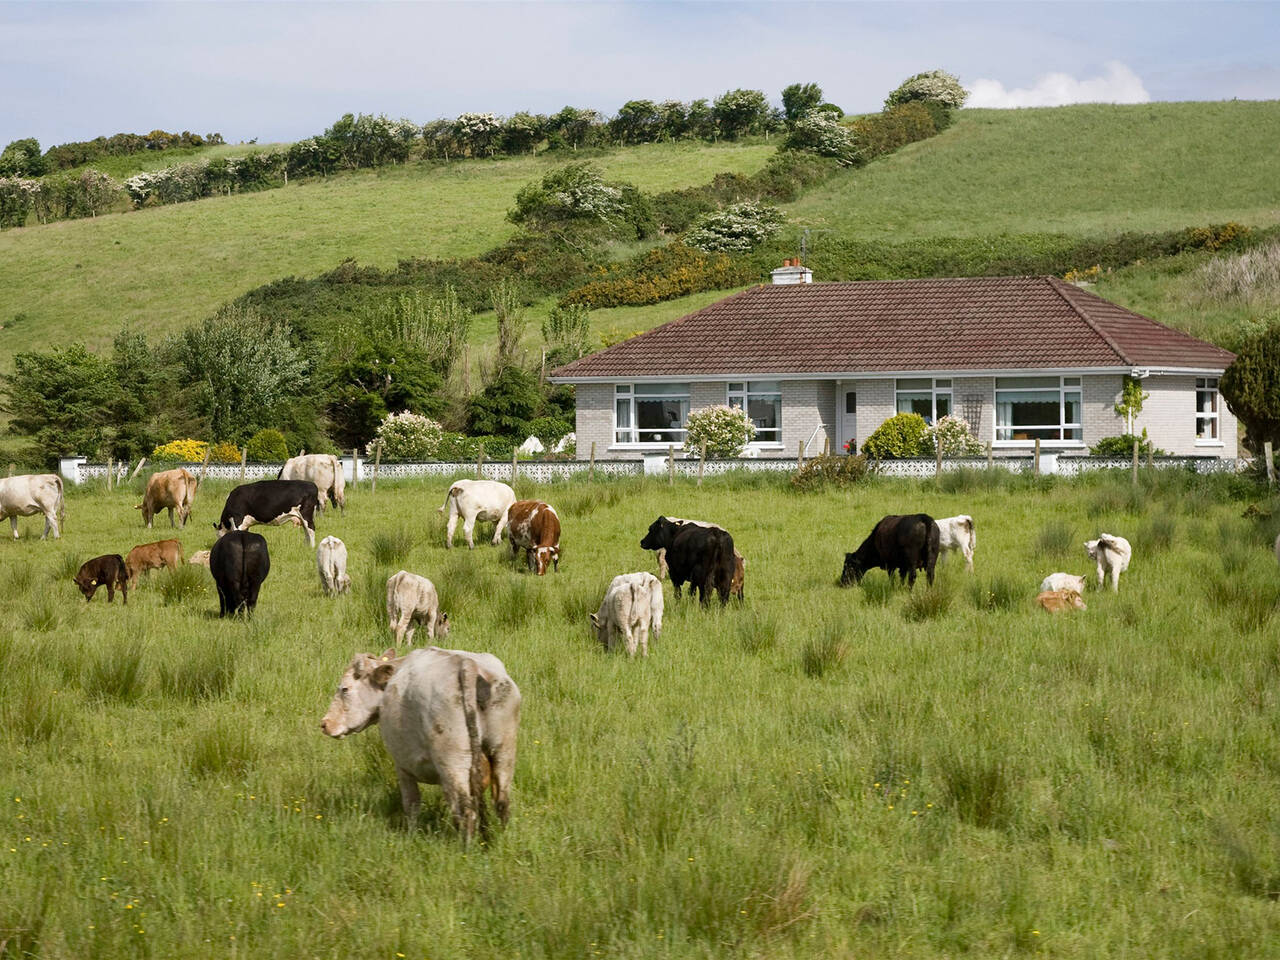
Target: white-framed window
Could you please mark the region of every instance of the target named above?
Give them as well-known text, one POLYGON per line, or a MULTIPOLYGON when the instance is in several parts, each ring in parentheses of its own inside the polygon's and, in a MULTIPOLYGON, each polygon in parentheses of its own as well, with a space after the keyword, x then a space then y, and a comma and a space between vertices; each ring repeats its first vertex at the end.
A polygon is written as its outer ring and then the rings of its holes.
POLYGON ((1196 440, 1202 442, 1215 442, 1219 440, 1219 409, 1218 378, 1196 378, 1196 440))
POLYGON ((741 382, 730 382, 727 387, 727 402, 730 407, 744 409, 756 429, 754 443, 781 444, 781 390, 779 381, 745 381, 741 382))
POLYGON ((685 425, 689 410, 689 383, 645 383, 641 384, 619 384, 615 386, 615 442, 619 444, 657 444, 662 445, 683 444, 686 435, 685 425))
POLYGON ((1037 377, 997 377, 995 382, 996 442, 1067 441, 1082 442, 1082 405, 1080 377, 1041 376, 1037 377))
POLYGON ((921 416, 932 426, 937 420, 952 413, 952 379, 914 378, 897 378, 895 385, 896 413, 915 413, 921 416))

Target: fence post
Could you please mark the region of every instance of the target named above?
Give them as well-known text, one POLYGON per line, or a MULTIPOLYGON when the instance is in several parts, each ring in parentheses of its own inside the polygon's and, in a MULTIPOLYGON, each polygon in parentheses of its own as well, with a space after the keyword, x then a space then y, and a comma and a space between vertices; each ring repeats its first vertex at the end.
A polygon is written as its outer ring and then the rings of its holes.
POLYGON ((1040 455, 1041 441, 1039 437, 1036 437, 1035 440, 1033 466, 1033 477, 1039 477, 1040 473, 1040 455))
POLYGON ((1265 441, 1263 447, 1267 480, 1269 488, 1276 483, 1276 475, 1273 451, 1273 445, 1272 441, 1265 441))
POLYGON ((596 441, 592 440, 590 448, 589 480, 594 480, 594 475, 596 455, 596 441))
MULTIPOLYGON (((371 493, 376 493, 376 487, 378 478, 382 445, 382 441, 378 440, 375 445, 375 455, 372 480, 371 483, 371 493)), ((354 465, 353 467, 353 477, 354 475, 354 465)))
POLYGON ((1132 458, 1132 485, 1137 486, 1138 482, 1139 459, 1140 453, 1140 442, 1136 438, 1133 443, 1132 458))
POLYGON ((937 438, 935 438, 935 451, 936 455, 935 472, 935 479, 940 478, 942 471, 942 463, 943 455, 941 443, 937 442, 937 438))
POLYGON ((201 467, 200 475, 198 480, 201 485, 204 481, 208 464, 210 459, 212 447, 208 445, 201 467))
POLYGON ((245 481, 247 458, 247 446, 241 448, 241 452, 239 477, 239 481, 242 485, 245 481))
POLYGON ((804 449, 805 443, 803 439, 798 441, 797 454, 797 472, 803 467, 804 457, 804 449))
POLYGON ((831 441, 829 436, 824 438, 823 455, 824 458, 829 456, 830 454, 831 441))
POLYGON ((1149 472, 1153 469, 1154 447, 1154 443, 1152 443, 1147 450, 1146 465, 1149 472))
POLYGON ((8 466, 8 471, 7 475, 10 477, 14 476, 16 471, 16 465, 14 462, 10 462, 8 466))
POLYGON ((112 477, 113 459, 109 456, 107 460, 105 482, 106 480, 106 489, 109 491, 112 487, 112 477))
POLYGON ((699 462, 697 486, 701 486, 703 480, 707 443, 705 438, 700 442, 699 462))
MULTIPOLYGON (((140 460, 135 468, 130 475, 128 479, 131 482, 138 474, 146 463, 148 459, 144 456, 140 460)), ((12 476, 12 463, 11 466, 10 464, 12 476)))
POLYGON ((511 475, 511 482, 514 487, 518 474, 518 451, 514 446, 512 452, 511 475))
POLYGON ((668 451, 668 461, 669 485, 674 485, 675 472, 674 461, 674 445, 669 444, 668 451))
POLYGON ((485 457, 485 452, 483 442, 480 442, 477 454, 477 458, 476 473, 477 479, 483 479, 483 465, 485 457))

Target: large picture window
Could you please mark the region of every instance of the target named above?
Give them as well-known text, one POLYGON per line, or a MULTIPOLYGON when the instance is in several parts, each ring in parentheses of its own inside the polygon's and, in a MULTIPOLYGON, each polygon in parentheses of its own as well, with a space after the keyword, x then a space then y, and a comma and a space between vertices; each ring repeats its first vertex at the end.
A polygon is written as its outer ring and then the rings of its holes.
POLYGON ((915 413, 921 416, 931 425, 935 424, 939 418, 952 414, 952 381, 948 379, 916 378, 898 378, 896 382, 896 413, 915 413))
POLYGON ((754 381, 750 382, 729 382, 727 391, 728 405, 738 409, 744 409, 756 429, 754 443, 781 443, 781 391, 779 381, 754 381))
POLYGON ((1082 425, 1081 379, 1077 377, 996 377, 995 389, 996 427, 995 437, 998 442, 1043 441, 1082 441, 1082 425))
POLYGON ((1196 437, 1198 441, 1210 442, 1219 440, 1218 378, 1196 378, 1196 437))
POLYGON ((689 410, 689 385, 685 383, 650 383, 646 384, 620 384, 615 386, 615 442, 621 444, 645 443, 662 444, 683 444, 685 437, 685 424, 689 410))

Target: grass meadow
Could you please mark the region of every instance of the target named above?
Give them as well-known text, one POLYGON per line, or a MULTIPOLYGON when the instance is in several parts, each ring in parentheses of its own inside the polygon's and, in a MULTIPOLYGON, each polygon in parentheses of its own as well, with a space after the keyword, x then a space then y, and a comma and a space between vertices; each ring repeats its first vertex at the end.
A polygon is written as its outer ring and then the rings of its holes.
MULTIPOLYGON (((504 547, 443 550, 443 479, 349 489, 346 515, 325 514, 317 528, 348 543, 353 593, 333 600, 322 596, 312 555, 296 528, 267 528, 273 567, 254 618, 219 622, 215 589, 204 568, 156 575, 123 604, 85 603, 69 579, 83 559, 169 535, 140 527, 137 488, 68 490, 65 538, 42 544, 36 519, 22 520, 22 540, 0 546, 0 956, 57 957, 715 957, 1256 957, 1280 953, 1280 657, 1280 572, 1271 551, 1280 505, 1240 480, 1167 473, 1131 488, 1125 475, 1069 482, 966 473, 934 482, 880 480, 844 490, 796 494, 783 479, 751 475, 669 485, 657 479, 518 487, 557 506, 564 524, 561 572, 532 578, 504 547), (385 578, 400 566, 433 579, 454 625, 446 645, 498 654, 525 695, 511 825, 464 853, 435 787, 425 789, 422 818, 405 829, 392 767, 375 730, 335 743, 317 726, 349 657, 389 646, 383 611, 385 578), (655 567, 637 541, 661 512, 720 521, 748 558, 745 604, 702 610, 668 590, 665 628, 646 661, 603 653, 586 622, 613 574, 655 567), (915 511, 976 517, 976 574, 952 557, 934 588, 894 589, 877 570, 857 589, 836 586, 843 559, 883 513, 915 511), (1081 542, 1103 530, 1129 537, 1136 555, 1117 595, 1089 591, 1087 612, 1051 619, 1032 604, 1045 573, 1089 570, 1081 542)), ((207 546, 228 485, 208 482, 181 537, 188 553, 207 546)))

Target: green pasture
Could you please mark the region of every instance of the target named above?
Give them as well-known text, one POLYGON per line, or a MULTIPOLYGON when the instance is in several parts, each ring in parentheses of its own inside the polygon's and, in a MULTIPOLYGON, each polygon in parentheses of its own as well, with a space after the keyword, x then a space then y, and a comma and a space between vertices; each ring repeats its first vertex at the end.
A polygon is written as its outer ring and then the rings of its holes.
MULTIPOLYGON (((348 258, 386 268, 411 257, 460 258, 478 255, 505 240, 514 228, 504 218, 521 186, 574 157, 544 156, 387 167, 292 183, 288 187, 0 232, 0 371, 9 369, 15 351, 78 340, 99 349, 126 323, 157 337, 183 328, 248 290, 284 276, 316 276, 348 258)), ((777 143, 754 142, 742 144, 655 144, 591 155, 606 175, 654 192, 702 184, 723 170, 751 174, 762 167, 777 143)))
MULTIPOLYGON (((558 507, 564 526, 561 572, 537 579, 485 542, 474 551, 443 549, 443 478, 349 489, 346 515, 325 514, 317 528, 348 543, 353 593, 323 597, 312 556, 297 528, 266 528, 273 566, 252 619, 218 621, 216 593, 204 568, 154 576, 124 604, 85 603, 69 579, 82 560, 170 535, 166 520, 142 530, 138 488, 68 490, 64 539, 40 543, 37 519, 21 520, 22 540, 0 546, 0 955, 48 957, 621 958, 1004 957, 1255 957, 1280 955, 1280 818, 1276 804, 1280 759, 1280 573, 1269 544, 1280 525, 1280 503, 1244 481, 1168 472, 1131 487, 1125 474, 1069 482, 966 473, 934 482, 876 481, 838 491, 794 493, 785 477, 745 476, 675 484, 649 480, 517 485, 558 507), (418 823, 403 824, 392 766, 374 729, 337 743, 317 727, 351 654, 385 649, 384 579, 400 567, 431 577, 455 626, 445 645, 499 655, 525 697, 511 824, 465 852, 433 787, 418 823), (646 661, 603 653, 586 625, 612 575, 655 566, 637 541, 662 512, 722 522, 748 560, 745 604, 702 610, 667 587, 665 627, 646 661), (976 574, 954 558, 910 596, 876 570, 856 589, 837 586, 842 561, 883 513, 917 511, 976 517, 976 574), (1103 530, 1130 538, 1135 556, 1117 595, 1090 590, 1087 611, 1053 619, 1032 604, 1044 574, 1090 570, 1081 542, 1103 530)), ((228 484, 209 483, 199 492, 191 525, 177 533, 188 553, 207 546, 228 484)))

